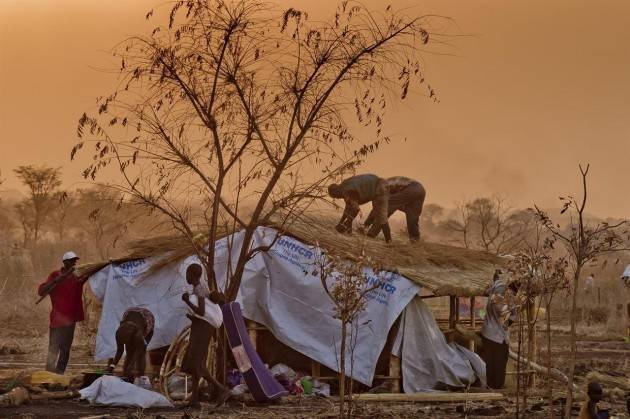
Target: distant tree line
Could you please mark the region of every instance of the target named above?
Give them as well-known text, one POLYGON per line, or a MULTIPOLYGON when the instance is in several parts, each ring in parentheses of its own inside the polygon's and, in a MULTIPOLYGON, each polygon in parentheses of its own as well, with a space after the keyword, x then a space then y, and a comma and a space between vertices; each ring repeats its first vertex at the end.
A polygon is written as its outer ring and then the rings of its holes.
POLYGON ((534 233, 536 224, 535 213, 526 209, 518 209, 510 206, 504 197, 495 196, 493 197, 478 197, 466 201, 455 203, 455 208, 447 209, 437 204, 429 204, 425 206, 422 218, 422 228, 425 239, 502 255, 514 253, 522 248, 528 238, 534 233))
MULTIPOLYGON (((17 167, 13 172, 26 189, 26 197, 14 203, 0 202, 0 247, 19 247, 29 249, 46 244, 77 242, 85 243, 93 257, 104 258, 110 257, 113 249, 118 241, 126 234, 134 223, 141 222, 137 227, 141 231, 149 220, 147 211, 139 207, 132 202, 124 200, 121 193, 107 186, 99 185, 70 190, 63 187, 60 168, 45 166, 26 165, 17 167)), ((0 185, 6 180, 0 177, 0 185)))

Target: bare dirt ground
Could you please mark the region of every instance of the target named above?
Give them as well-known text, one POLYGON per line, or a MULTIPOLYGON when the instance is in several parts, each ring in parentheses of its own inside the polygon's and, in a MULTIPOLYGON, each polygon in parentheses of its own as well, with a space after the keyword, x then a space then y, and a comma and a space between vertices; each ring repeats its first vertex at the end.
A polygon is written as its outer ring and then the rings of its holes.
MULTIPOLYGON (((335 398, 325 399, 310 397, 288 397, 280 403, 269 405, 257 405, 252 402, 232 402, 218 409, 205 402, 201 410, 188 410, 184 407, 143 411, 136 409, 95 407, 77 400, 35 401, 23 406, 0 409, 0 417, 33 418, 99 417, 118 418, 193 418, 202 417, 235 418, 239 417, 252 418, 333 418, 338 414, 335 398)), ((514 418, 516 407, 514 389, 507 389, 505 401, 481 403, 448 403, 438 404, 416 403, 356 403, 356 418, 514 418)), ((43 327, 24 327, 23 319, 16 317, 8 320, 0 331, 0 386, 4 387, 6 383, 20 373, 42 369, 47 345, 46 321, 42 322, 43 327)), ((596 371, 624 377, 630 376, 630 344, 619 337, 599 335, 589 329, 583 329, 578 343, 577 372, 580 386, 584 386, 586 373, 596 371)), ((70 362, 69 373, 93 370, 92 352, 93 342, 80 327, 77 334, 70 362)), ((549 418, 550 413, 543 381, 539 380, 537 387, 532 392, 527 409, 521 408, 525 418, 549 418)), ((553 330, 552 356, 557 367, 566 371, 566 360, 569 354, 567 328, 559 327, 553 330)), ((625 396, 617 394, 616 398, 607 397, 605 404, 618 418, 630 418, 625 407, 625 396)), ((556 383, 554 393, 557 399, 555 406, 555 418, 561 409, 562 386, 556 383)), ((544 362, 546 348, 541 345, 541 355, 544 362)), ((539 338, 543 344, 546 338, 542 332, 539 338)))

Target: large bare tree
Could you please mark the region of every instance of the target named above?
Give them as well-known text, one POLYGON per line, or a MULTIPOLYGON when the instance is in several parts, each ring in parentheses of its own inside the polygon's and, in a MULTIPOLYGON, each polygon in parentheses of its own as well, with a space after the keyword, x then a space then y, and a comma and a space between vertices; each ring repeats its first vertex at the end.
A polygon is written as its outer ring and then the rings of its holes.
POLYGON ((147 215, 145 211, 140 211, 129 202, 123 202, 123 196, 118 191, 99 185, 90 188, 77 190, 75 194, 75 201, 73 211, 77 215, 74 221, 74 226, 84 233, 93 246, 99 258, 103 260, 109 258, 112 250, 120 239, 128 232, 129 225, 142 215, 147 215))
POLYGON ((568 213, 570 220, 567 228, 561 228, 559 223, 554 222, 546 212, 536 207, 536 212, 540 221, 556 240, 563 245, 567 252, 567 259, 572 277, 572 293, 570 321, 570 345, 569 378, 567 386, 567 402, 565 410, 565 418, 570 419, 573 399, 573 384, 575 372, 577 308, 579 284, 583 269, 588 263, 596 263, 601 256, 629 249, 630 235, 630 224, 624 220, 613 223, 600 222, 589 225, 586 220, 586 209, 588 198, 587 178, 590 166, 583 167, 579 165, 582 184, 582 197, 567 196, 559 198, 563 204, 561 214, 568 213))
POLYGON ((442 226, 446 229, 456 233, 457 241, 467 248, 474 248, 497 254, 504 254, 516 251, 523 247, 525 241, 532 232, 535 224, 533 215, 528 210, 515 210, 506 203, 505 199, 499 196, 490 198, 482 197, 457 204, 457 215, 445 221, 442 226))
POLYGON ((282 228, 323 195, 324 182, 354 169, 362 158, 389 140, 383 133, 383 118, 388 102, 405 98, 412 89, 420 87, 434 101, 435 93, 424 79, 421 57, 426 46, 439 37, 431 32, 431 17, 407 17, 389 7, 377 12, 368 11, 361 3, 343 1, 330 21, 310 21, 306 12, 291 8, 281 12, 259 1, 176 1, 170 10, 149 11, 146 19, 166 19, 166 24, 156 27, 150 35, 130 38, 117 47, 115 54, 120 58, 120 88, 99 101, 98 115, 82 115, 78 127, 79 143, 73 148, 71 157, 89 141, 94 149, 94 159, 84 172, 84 177, 95 179, 103 168, 114 165, 119 175, 115 186, 138 201, 166 215, 181 234, 188 238, 207 268, 209 285, 215 288, 214 263, 214 244, 222 229, 242 229, 243 243, 228 272, 226 296, 235 299, 246 263, 255 254, 267 249, 252 247, 255 229, 275 219, 282 228), (374 131, 369 141, 357 141, 347 120, 351 115, 374 131), (195 239, 201 229, 205 240, 195 239))
POLYGON ((45 222, 54 204, 54 196, 61 184, 61 173, 60 168, 28 165, 29 166, 20 166, 14 170, 15 174, 29 191, 29 196, 19 203, 15 207, 24 231, 24 244, 32 243, 36 243, 40 237, 45 222))

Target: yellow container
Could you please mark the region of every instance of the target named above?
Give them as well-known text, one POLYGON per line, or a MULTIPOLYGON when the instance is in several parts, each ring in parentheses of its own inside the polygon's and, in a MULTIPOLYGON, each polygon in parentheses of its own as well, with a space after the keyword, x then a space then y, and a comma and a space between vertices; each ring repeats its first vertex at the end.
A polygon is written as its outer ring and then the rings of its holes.
POLYGON ((66 387, 70 386, 70 381, 71 377, 57 374, 47 371, 37 371, 32 374, 31 379, 31 385, 56 384, 66 387))

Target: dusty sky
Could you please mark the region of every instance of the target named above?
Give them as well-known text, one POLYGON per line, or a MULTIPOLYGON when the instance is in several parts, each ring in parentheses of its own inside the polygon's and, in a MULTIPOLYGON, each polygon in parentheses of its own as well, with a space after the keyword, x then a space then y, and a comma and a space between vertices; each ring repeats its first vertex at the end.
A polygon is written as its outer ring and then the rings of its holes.
MULTIPOLYGON (((626 217, 630 215, 630 198, 627 169, 630 156, 630 3, 626 0, 509 0, 428 0, 424 1, 392 1, 393 7, 418 6, 415 10, 453 17, 461 33, 471 35, 456 40, 449 56, 426 56, 426 75, 441 97, 438 105, 418 96, 389 111, 389 133, 400 139, 369 161, 365 169, 385 176, 404 175, 420 179, 428 189, 428 201, 449 206, 455 201, 480 195, 498 193, 508 195, 513 205, 528 206, 535 202, 544 206, 556 205, 558 194, 578 191, 578 162, 591 162, 592 214, 626 217)), ((18 188, 11 169, 20 164, 46 164, 63 166, 65 183, 79 186, 81 165, 69 162, 69 151, 75 141, 76 122, 82 111, 94 109, 94 97, 111 92, 115 79, 98 69, 115 66, 106 51, 128 35, 145 32, 144 13, 158 1, 154 0, 0 0, 0 170, 8 188, 18 188)), ((333 13, 336 1, 318 0, 317 9, 333 13)), ((309 0, 283 3, 308 9, 309 0)), ((380 8, 384 3, 372 0, 366 3, 380 8)))

